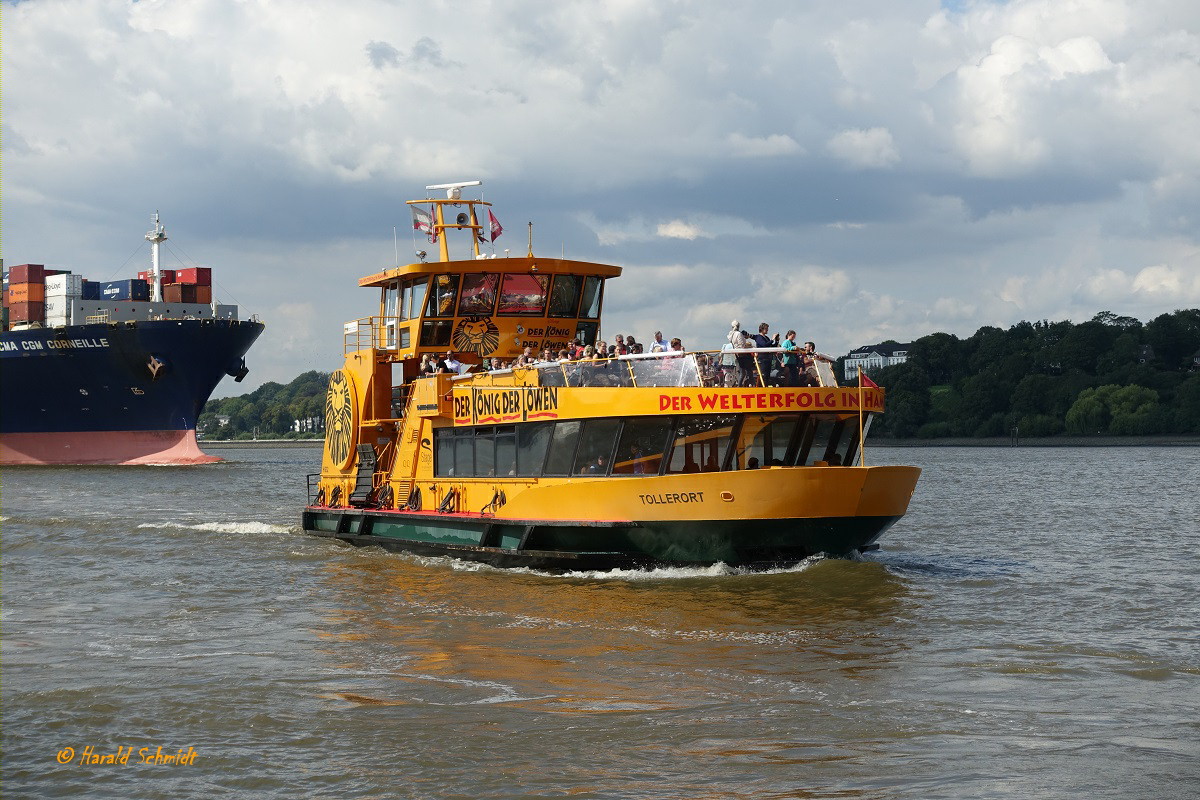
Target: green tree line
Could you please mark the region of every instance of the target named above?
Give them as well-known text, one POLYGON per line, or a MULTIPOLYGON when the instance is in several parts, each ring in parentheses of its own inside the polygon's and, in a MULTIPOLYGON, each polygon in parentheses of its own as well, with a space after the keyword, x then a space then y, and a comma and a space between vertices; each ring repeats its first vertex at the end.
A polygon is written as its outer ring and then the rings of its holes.
POLYGON ((940 331, 915 340, 908 349, 908 361, 869 373, 876 382, 887 389, 886 412, 871 432, 897 438, 990 437, 1002 436, 1113 435, 1200 434, 1200 367, 1194 362, 1200 349, 1200 309, 1188 309, 1158 316, 1148 323, 1104 311, 1085 323, 1022 321, 1006 330, 987 325, 965 340, 940 331))
POLYGON ((265 383, 248 394, 209 401, 198 420, 197 430, 209 439, 253 438, 256 433, 259 438, 322 438, 325 396, 330 373, 309 370, 285 385, 273 382, 265 383), (314 420, 316 430, 294 431, 295 420, 314 420))

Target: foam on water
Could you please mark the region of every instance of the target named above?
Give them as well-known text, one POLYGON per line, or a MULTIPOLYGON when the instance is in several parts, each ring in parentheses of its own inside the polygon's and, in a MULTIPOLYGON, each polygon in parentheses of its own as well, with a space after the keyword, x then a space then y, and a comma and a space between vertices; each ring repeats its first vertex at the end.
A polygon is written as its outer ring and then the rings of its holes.
POLYGON ((282 525, 250 521, 246 522, 218 522, 188 523, 170 521, 141 523, 136 526, 140 529, 154 529, 169 528, 237 534, 291 533, 295 526, 282 525))

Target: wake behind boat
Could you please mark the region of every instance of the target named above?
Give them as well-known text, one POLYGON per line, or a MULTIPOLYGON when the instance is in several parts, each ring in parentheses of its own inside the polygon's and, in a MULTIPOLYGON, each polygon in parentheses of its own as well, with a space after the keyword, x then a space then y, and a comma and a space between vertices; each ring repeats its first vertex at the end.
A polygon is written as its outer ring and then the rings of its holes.
MULTIPOLYGON (((358 284, 380 289, 378 314, 345 324, 345 364, 331 376, 326 403, 326 438, 320 475, 309 475, 309 503, 301 515, 304 531, 357 544, 513 566, 563 571, 655 566, 774 566, 794 563, 815 554, 845 555, 867 549, 905 513, 920 473, 918 467, 869 467, 863 462, 861 444, 875 415, 884 412, 884 390, 871 384, 840 388, 827 369, 816 387, 769 386, 769 377, 755 367, 729 387, 720 375, 720 353, 670 352, 606 359, 547 361, 481 372, 485 360, 518 358, 524 352, 595 344, 599 337, 604 284, 622 273, 617 266, 555 258, 487 256, 479 246, 498 225, 488 203, 461 196, 473 182, 428 187, 447 190, 447 197, 412 201, 415 224, 437 243, 441 257, 371 274, 358 284), (421 357, 449 353, 462 374, 424 374, 421 357), (469 258, 450 259, 448 238, 456 234, 469 241, 469 258)), ((780 353, 773 347, 747 353, 780 353)))

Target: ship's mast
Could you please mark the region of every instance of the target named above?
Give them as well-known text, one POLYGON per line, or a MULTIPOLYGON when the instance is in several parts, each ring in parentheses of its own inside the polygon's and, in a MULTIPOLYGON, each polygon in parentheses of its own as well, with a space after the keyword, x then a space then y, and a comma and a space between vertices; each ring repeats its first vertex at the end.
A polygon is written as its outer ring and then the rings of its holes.
POLYGON ((162 302, 160 259, 159 251, 161 242, 166 240, 165 227, 159 222, 159 215, 157 210, 152 218, 155 228, 144 236, 151 243, 152 265, 151 296, 151 302, 162 302))

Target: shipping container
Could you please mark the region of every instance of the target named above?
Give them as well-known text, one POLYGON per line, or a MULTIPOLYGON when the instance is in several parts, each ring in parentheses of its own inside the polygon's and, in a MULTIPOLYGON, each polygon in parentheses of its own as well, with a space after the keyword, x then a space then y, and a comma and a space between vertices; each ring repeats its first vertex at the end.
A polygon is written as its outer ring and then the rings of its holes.
POLYGON ((135 301, 149 301, 149 285, 143 280, 125 280, 125 281, 100 282, 100 299, 104 300, 135 301))
POLYGON ((81 299, 88 300, 96 300, 100 299, 100 282, 84 280, 82 284, 81 299))
POLYGON ((44 281, 44 276, 45 272, 44 265, 36 264, 24 264, 14 266, 9 268, 9 279, 11 284, 24 283, 40 283, 44 281))
MULTIPOLYGON (((176 274, 176 270, 160 270, 161 283, 164 285, 177 282, 176 274)), ((137 278, 148 282, 149 284, 153 279, 153 271, 142 271, 137 273, 137 278)))
POLYGON ((9 306, 10 319, 14 324, 18 323, 39 322, 44 319, 44 302, 25 302, 23 303, 14 303, 9 306))
POLYGON ((44 269, 43 273, 43 277, 47 278, 60 275, 71 274, 71 270, 49 269, 44 269))
POLYGON ((45 294, 47 298, 52 296, 69 297, 81 297, 83 280, 82 275, 67 273, 56 275, 47 275, 45 282, 45 294))
POLYGON ((71 326, 72 322, 69 314, 59 314, 53 315, 47 314, 44 323, 45 327, 52 328, 71 326))
POLYGON ((211 285, 196 285, 194 302, 208 304, 212 302, 212 289, 211 285))
POLYGON ((205 285, 210 287, 211 283, 211 268, 201 267, 195 267, 177 270, 175 276, 177 282, 185 284, 205 285))
POLYGON ((79 298, 55 295, 48 295, 45 301, 45 315, 48 320, 53 317, 64 315, 69 317, 73 302, 79 298))
POLYGON ((44 283, 21 283, 19 282, 10 284, 9 293, 9 300, 10 304, 26 303, 40 303, 44 302, 45 296, 45 287, 44 283))
POLYGON ((196 299, 197 291, 200 287, 190 284, 173 283, 163 287, 163 300, 167 302, 176 303, 193 303, 200 302, 196 299))

